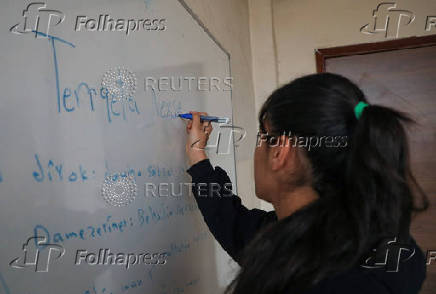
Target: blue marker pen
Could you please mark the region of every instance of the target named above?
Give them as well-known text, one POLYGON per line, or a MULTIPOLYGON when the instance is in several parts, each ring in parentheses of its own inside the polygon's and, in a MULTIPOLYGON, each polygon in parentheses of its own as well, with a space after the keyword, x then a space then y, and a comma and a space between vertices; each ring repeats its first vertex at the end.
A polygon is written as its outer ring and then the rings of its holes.
MULTIPOLYGON (((222 123, 228 123, 229 119, 230 118, 224 117, 208 116, 204 116, 200 115, 200 120, 203 121, 208 121, 222 123)), ((182 114, 178 114, 179 117, 192 120, 192 114, 190 113, 186 113, 182 114)))

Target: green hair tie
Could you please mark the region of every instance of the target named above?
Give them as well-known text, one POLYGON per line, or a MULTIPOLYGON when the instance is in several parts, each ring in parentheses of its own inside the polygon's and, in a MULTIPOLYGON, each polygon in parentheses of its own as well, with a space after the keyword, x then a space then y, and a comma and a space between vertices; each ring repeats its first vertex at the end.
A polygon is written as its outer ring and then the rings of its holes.
POLYGON ((355 106, 354 110, 356 118, 359 119, 362 114, 363 111, 365 107, 369 106, 368 104, 362 101, 361 101, 355 106))

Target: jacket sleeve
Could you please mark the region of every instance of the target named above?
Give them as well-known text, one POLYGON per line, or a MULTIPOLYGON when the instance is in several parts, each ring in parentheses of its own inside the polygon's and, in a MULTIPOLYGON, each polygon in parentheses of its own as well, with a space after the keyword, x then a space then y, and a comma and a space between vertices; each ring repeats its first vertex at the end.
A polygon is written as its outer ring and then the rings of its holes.
POLYGON ((241 199, 232 193, 231 182, 226 172, 217 165, 214 170, 208 158, 204 159, 191 166, 187 171, 192 177, 192 191, 198 206, 209 229, 216 239, 224 249, 236 262, 240 263, 240 255, 243 249, 254 236, 259 229, 265 225, 277 219, 274 211, 268 212, 256 208, 250 210, 241 204, 241 199))

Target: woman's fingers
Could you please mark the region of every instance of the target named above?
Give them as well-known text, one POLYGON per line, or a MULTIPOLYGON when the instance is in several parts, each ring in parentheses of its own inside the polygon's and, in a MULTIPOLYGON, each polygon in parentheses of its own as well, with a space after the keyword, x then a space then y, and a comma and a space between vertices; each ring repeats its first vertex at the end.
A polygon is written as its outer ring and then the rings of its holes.
POLYGON ((208 112, 202 112, 190 111, 189 113, 193 114, 192 115, 192 120, 191 120, 187 123, 186 130, 188 134, 193 128, 194 128, 202 131, 209 135, 212 131, 213 130, 212 123, 209 121, 205 121, 207 120, 201 121, 201 116, 208 116, 208 112))
MULTIPOLYGON (((208 134, 210 134, 211 133, 213 128, 212 129, 212 125, 211 121, 203 121, 202 125, 203 131, 207 133, 208 134)), ((208 116, 208 113, 206 112, 200 112, 200 115, 204 116, 208 116)))
POLYGON ((192 112, 193 119, 192 120, 192 127, 196 128, 197 129, 201 129, 200 113, 198 112, 192 112))
MULTIPOLYGON (((210 125, 210 121, 206 121, 206 120, 202 122, 203 127, 208 125, 209 123, 210 125)), ((200 112, 200 115, 203 116, 207 116, 209 115, 205 112, 200 112)))
POLYGON ((193 111, 189 111, 192 115, 192 120, 189 121, 186 127, 188 133, 188 137, 186 142, 185 149, 191 165, 197 162, 202 159, 207 158, 205 151, 208 138, 208 133, 205 134, 203 129, 204 127, 204 122, 201 121, 200 115, 205 115, 202 113, 193 111))
POLYGON ((211 133, 213 130, 212 124, 209 122, 209 124, 206 128, 207 133, 210 134, 211 134, 211 133))

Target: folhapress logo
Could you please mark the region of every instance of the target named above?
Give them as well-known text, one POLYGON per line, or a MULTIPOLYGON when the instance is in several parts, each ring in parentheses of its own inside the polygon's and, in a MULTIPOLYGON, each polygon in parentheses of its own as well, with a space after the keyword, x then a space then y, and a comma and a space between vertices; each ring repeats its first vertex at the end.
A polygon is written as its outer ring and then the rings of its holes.
POLYGON ((62 12, 57 10, 47 9, 47 5, 42 2, 33 2, 28 5, 23 11, 23 18, 21 22, 17 24, 10 28, 11 32, 16 34, 35 33, 35 38, 46 38, 49 34, 49 30, 53 27, 63 22, 66 16, 62 12), (36 33, 40 31, 40 34, 36 33))
POLYGON ((45 242, 47 241, 46 237, 36 236, 28 239, 26 243, 24 243, 22 249, 24 253, 23 257, 18 257, 11 261, 9 265, 14 268, 21 269, 29 267, 33 267, 36 272, 48 272, 49 264, 54 260, 61 258, 65 254, 65 249, 61 245, 55 244, 49 244, 45 242), (42 246, 45 250, 39 250, 42 246))
POLYGON ((415 252, 415 248, 411 248, 408 244, 402 244, 398 242, 396 237, 393 239, 387 239, 383 240, 381 244, 382 246, 380 251, 373 249, 371 255, 364 260, 364 264, 361 265, 362 267, 371 269, 378 268, 385 268, 387 272, 398 272, 399 270, 400 261, 404 262, 408 260, 414 256, 415 252), (403 252, 406 253, 403 256, 403 252))
POLYGON ((385 2, 379 4, 375 10, 373 10, 373 18, 371 23, 365 25, 359 30, 363 33, 368 34, 375 34, 384 33, 386 38, 393 37, 398 38, 401 25, 402 26, 406 26, 412 23, 415 19, 415 15, 412 11, 397 9, 397 4, 393 2, 385 2))
MULTIPOLYGON (((150 32, 155 31, 163 31, 167 29, 166 18, 137 18, 139 19, 114 18, 109 14, 101 14, 95 17, 90 17, 83 15, 76 16, 73 30, 77 32, 123 32, 127 35, 133 32, 146 31, 150 32)), ((35 33, 35 38, 45 38, 50 37, 50 29, 62 23, 65 19, 65 14, 58 10, 48 9, 46 3, 42 2, 31 2, 23 11, 23 20, 10 28, 11 32, 16 34, 35 33)))
POLYGON ((93 32, 97 31, 104 32, 114 31, 123 32, 128 36, 131 32, 146 31, 161 31, 166 30, 166 18, 157 18, 135 19, 126 19, 122 18, 116 19, 112 18, 109 14, 101 14, 97 17, 77 16, 74 31, 88 31, 93 32))

